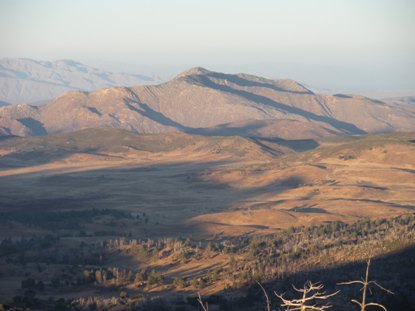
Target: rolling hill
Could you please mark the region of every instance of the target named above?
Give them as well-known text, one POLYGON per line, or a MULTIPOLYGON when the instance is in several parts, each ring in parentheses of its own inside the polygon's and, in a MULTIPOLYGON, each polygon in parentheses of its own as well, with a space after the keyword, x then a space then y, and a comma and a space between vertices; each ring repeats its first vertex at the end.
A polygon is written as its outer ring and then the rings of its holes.
POLYGON ((244 293, 242 286, 254 284, 249 271, 258 271, 259 263, 264 266, 261 282, 276 282, 269 285, 306 281, 313 271, 313 279, 331 284, 325 276, 330 276, 333 284, 344 279, 345 268, 354 273, 369 248, 378 263, 384 256, 396 258, 376 268, 383 273, 373 275, 395 293, 398 299, 412 295, 412 266, 407 264, 413 257, 414 229, 415 133, 397 133, 323 138, 318 140, 289 141, 269 138, 200 136, 183 133, 139 134, 119 129, 107 128, 33 137, 0 137, 0 236, 2 240, 0 262, 0 298, 7 303, 19 295, 26 295, 26 284, 29 277, 45 285, 35 291, 41 302, 65 294, 65 300, 72 305, 89 297, 118 297, 125 290, 136 303, 142 303, 136 297, 163 298, 170 304, 179 296, 197 293, 237 297, 244 293), (150 277, 140 278, 141 273, 150 275, 153 270, 163 275, 163 282, 153 283, 150 277), (101 271, 119 273, 120 277, 99 278, 101 271), (86 275, 98 276, 89 282, 76 282, 86 275), (54 286, 65 271, 67 283, 54 286))
POLYGON ((316 222, 333 221, 353 221, 366 217, 386 217, 411 211, 414 207, 413 193, 414 189, 415 147, 413 133, 382 134, 314 140, 292 141, 236 137, 208 137, 178 133, 152 134, 138 134, 117 129, 89 129, 76 132, 38 137, 5 137, 0 140, 0 183, 4 192, 0 199, 3 210, 59 210, 64 207, 74 208, 97 207, 131 211, 142 210, 153 219, 169 226, 181 223, 184 231, 193 228, 193 234, 207 235, 222 232, 232 235, 238 235, 253 231, 268 231, 316 222))
POLYGON ((160 156, 187 159, 203 158, 207 156, 211 159, 235 158, 249 160, 256 159, 269 160, 275 156, 291 153, 298 147, 285 141, 279 140, 270 140, 247 138, 234 136, 230 137, 207 137, 182 133, 146 134, 139 134, 119 129, 87 129, 75 132, 35 137, 19 137, 7 136, 0 140, 0 162, 2 167, 23 167, 62 160, 69 161, 71 157, 82 155, 85 159, 94 160, 100 160, 109 158, 118 159, 132 155, 142 160, 144 157, 156 154, 160 156))

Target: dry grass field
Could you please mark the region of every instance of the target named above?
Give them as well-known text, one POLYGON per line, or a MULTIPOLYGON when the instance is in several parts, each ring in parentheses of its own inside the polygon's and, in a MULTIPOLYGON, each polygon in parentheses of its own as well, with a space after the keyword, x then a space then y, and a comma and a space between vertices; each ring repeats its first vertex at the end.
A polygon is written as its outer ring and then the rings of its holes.
MULTIPOLYGON (((388 218, 405 214, 413 214, 415 207, 415 134, 391 134, 309 141, 256 140, 234 137, 210 138, 178 134, 158 135, 138 135, 115 130, 88 130, 81 132, 57 136, 7 139, 0 142, 0 214, 10 217, 0 228, 0 237, 16 239, 59 235, 60 239, 56 246, 59 252, 79 248, 82 243, 93 245, 121 237, 143 240, 150 239, 189 238, 205 245, 210 241, 274 234, 292 227, 314 226, 331 222, 354 223, 359 220, 388 218), (48 216, 50 221, 32 219, 35 214, 48 216), (56 219, 57 211, 74 219, 56 219), (91 147, 82 140, 91 140, 91 134, 96 145, 91 147), (103 211, 95 215, 89 215, 90 210, 103 211)), ((161 271, 166 278, 196 278, 209 272, 229 268, 230 255, 204 251, 196 258, 185 259, 177 257, 174 251, 165 255, 146 258, 131 254, 127 247, 125 251, 107 251, 105 266, 132 270, 143 269, 161 271)), ((66 265, 53 264, 45 270, 36 261, 26 264, 24 270, 6 262, 7 254, 2 254, 0 273, 1 300, 8 301, 21 292, 21 280, 27 277, 39 278, 47 282, 66 265)), ((93 295, 112 297, 114 290, 84 286, 76 289, 47 290, 37 296, 46 298, 50 295, 66 298, 93 295)), ((191 292, 195 289, 179 291, 169 284, 146 289, 147 294, 191 292)), ((204 294, 213 294, 231 285, 222 280, 200 290, 204 294)), ((135 285, 125 287, 130 293, 141 292, 135 285)), ((28 250, 26 257, 33 256, 28 250)))
MULTIPOLYGON (((49 140, 43 150, 23 150, 29 146, 27 141, 14 145, 15 150, 0 146, 3 156, 0 160, 0 183, 2 191, 0 202, 2 211, 19 211, 23 212, 73 210, 93 208, 102 209, 117 209, 133 213, 145 213, 150 221, 146 226, 134 228, 140 236, 179 236, 190 232, 206 239, 217 234, 230 235, 239 235, 280 229, 292 226, 331 221, 354 221, 360 218, 393 216, 411 211, 415 205, 415 144, 410 140, 415 137, 410 134, 390 134, 365 137, 354 140, 320 141, 318 148, 302 152, 296 152, 291 148, 274 143, 272 152, 247 140, 238 138, 226 138, 217 143, 211 138, 191 137, 191 143, 176 147, 164 141, 162 151, 134 149, 130 146, 114 146, 112 150, 86 150, 54 151, 49 140)), ((24 138, 29 141, 37 138, 24 138)))

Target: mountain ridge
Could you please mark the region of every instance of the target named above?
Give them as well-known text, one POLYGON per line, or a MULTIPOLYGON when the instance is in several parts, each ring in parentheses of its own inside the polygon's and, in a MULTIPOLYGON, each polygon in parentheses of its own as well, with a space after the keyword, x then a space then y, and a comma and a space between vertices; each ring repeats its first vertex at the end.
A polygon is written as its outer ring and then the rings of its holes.
POLYGON ((136 74, 116 73, 85 65, 77 61, 67 59, 57 60, 53 62, 49 61, 42 61, 25 58, 4 58, 0 60, 0 100, 6 102, 14 104, 24 102, 32 104, 41 103, 51 100, 57 96, 72 90, 85 90, 92 91, 100 88, 121 85, 127 86, 148 83, 156 83, 161 81, 154 77, 136 74))
POLYGON ((130 87, 117 87, 105 88, 90 92, 84 91, 73 91, 62 95, 45 105, 39 107, 27 106, 12 106, 0 108, 0 131, 5 135, 9 134, 23 136, 67 132, 88 128, 118 128, 140 133, 159 133, 177 131, 193 134, 214 135, 235 135, 269 137, 279 137, 285 139, 295 139, 312 138, 337 135, 344 135, 415 130, 415 107, 411 105, 394 105, 362 96, 338 94, 333 96, 316 94, 299 83, 292 80, 272 80, 246 74, 228 74, 210 71, 200 67, 195 67, 181 73, 169 81, 156 85, 141 85, 130 87))

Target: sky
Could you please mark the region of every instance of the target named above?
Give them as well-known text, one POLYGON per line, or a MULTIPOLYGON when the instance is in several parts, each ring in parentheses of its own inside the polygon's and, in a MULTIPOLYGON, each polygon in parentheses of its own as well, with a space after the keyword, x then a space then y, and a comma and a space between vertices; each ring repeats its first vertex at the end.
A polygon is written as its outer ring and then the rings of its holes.
POLYGON ((415 1, 409 0, 232 0, 0 0, 0 57, 23 57, 42 60, 72 59, 103 69, 133 73, 155 73, 168 77, 191 67, 201 66, 211 70, 233 73, 244 72, 272 78, 291 78, 314 88, 329 92, 351 92, 378 97, 386 96, 415 95, 415 1))

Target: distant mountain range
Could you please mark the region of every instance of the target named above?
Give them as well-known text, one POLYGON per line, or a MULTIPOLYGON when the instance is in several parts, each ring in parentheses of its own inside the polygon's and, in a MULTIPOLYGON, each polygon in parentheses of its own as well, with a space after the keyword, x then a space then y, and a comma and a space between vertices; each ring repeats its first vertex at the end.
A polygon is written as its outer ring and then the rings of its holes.
POLYGON ((31 104, 41 103, 48 101, 65 92, 75 90, 90 91, 105 87, 118 86, 129 86, 160 82, 157 78, 143 75, 136 75, 110 72, 91 67, 72 60, 60 60, 53 62, 28 59, 20 59, 6 58, 0 60, 0 102, 16 104, 24 102, 31 104))
POLYGON ((227 74, 209 71, 203 68, 194 68, 180 74, 164 84, 129 87, 112 87, 91 92, 79 91, 69 92, 44 105, 37 107, 24 104, 0 107, 0 132, 4 135, 15 135, 24 136, 68 132, 89 128, 118 128, 140 133, 186 132, 192 134, 215 135, 223 136, 236 135, 256 137, 278 137, 286 139, 301 139, 327 136, 402 131, 415 131, 415 106, 410 104, 396 105, 360 96, 339 94, 333 96, 316 94, 295 81, 289 80, 272 80, 245 74, 227 74))
POLYGON ((383 99, 384 102, 397 105, 404 104, 404 105, 409 104, 415 105, 415 96, 403 96, 401 97, 395 97, 387 98, 383 99))

